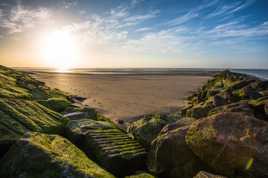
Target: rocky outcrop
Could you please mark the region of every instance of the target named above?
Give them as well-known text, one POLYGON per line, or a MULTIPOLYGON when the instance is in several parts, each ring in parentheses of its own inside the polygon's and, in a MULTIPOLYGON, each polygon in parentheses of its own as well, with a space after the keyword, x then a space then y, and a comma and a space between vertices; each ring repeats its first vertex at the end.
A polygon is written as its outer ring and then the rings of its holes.
POLYGON ((28 178, 32 177, 45 178, 90 178, 114 178, 114 176, 109 173, 101 168, 95 163, 89 159, 86 155, 70 142, 62 137, 55 135, 49 135, 38 133, 27 133, 24 137, 18 140, 11 148, 1 161, 0 166, 0 177, 11 178, 23 177, 28 178))
POLYGON ((268 118, 265 115, 264 104, 260 102, 264 100, 263 98, 267 97, 266 92, 265 92, 268 88, 267 81, 262 81, 256 78, 241 74, 235 73, 229 71, 225 71, 220 73, 210 80, 201 88, 198 91, 188 98, 188 103, 182 111, 183 116, 192 117, 197 118, 197 119, 209 116, 209 115, 218 113, 222 111, 234 111, 245 112, 250 115, 253 115, 258 118, 264 120, 268 118))
POLYGON ((125 133, 117 128, 114 124, 106 121, 99 121, 88 119, 83 119, 79 120, 74 120, 69 122, 66 127, 66 136, 88 154, 88 156, 92 156, 93 159, 102 166, 117 176, 121 177, 122 176, 128 175, 136 171, 144 169, 145 165, 145 161, 146 153, 145 149, 134 139, 130 137, 125 133))
POLYGON ((186 178, 191 178, 203 167, 199 160, 194 154, 188 146, 185 141, 185 137, 188 130, 189 126, 177 127, 179 128, 169 126, 169 128, 165 128, 165 130, 153 141, 151 150, 149 154, 148 166, 150 171, 163 177, 167 177, 174 178, 178 177, 178 176, 186 178))
POLYGON ((268 172, 267 168, 268 164, 268 123, 257 119, 255 117, 240 113, 228 112, 230 113, 222 113, 194 122, 189 129, 186 136, 186 142, 194 153, 204 162, 217 172, 224 175, 234 176, 238 174, 251 177, 268 177, 268 172))
POLYGON ((204 171, 200 171, 197 175, 192 178, 228 178, 223 176, 217 175, 215 175, 204 171))
POLYGON ((176 119, 176 118, 165 115, 155 114, 157 115, 152 115, 144 116, 144 118, 142 118, 134 122, 130 123, 128 127, 127 128, 127 132, 131 134, 137 139, 140 140, 138 141, 144 145, 144 146, 149 147, 152 141, 156 138, 158 134, 164 126, 177 120, 176 119))

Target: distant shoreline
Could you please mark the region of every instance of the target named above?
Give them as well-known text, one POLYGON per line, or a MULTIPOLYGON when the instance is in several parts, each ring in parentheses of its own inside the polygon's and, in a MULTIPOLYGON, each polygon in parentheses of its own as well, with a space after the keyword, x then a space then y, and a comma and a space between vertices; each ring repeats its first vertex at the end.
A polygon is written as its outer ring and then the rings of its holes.
MULTIPOLYGON (((68 74, 77 75, 106 76, 143 76, 141 75, 148 76, 164 75, 168 76, 177 75, 182 75, 197 76, 195 75, 204 76, 213 76, 226 69, 200 68, 102 68, 104 69, 98 68, 89 68, 75 69, 71 69, 67 71, 62 71, 60 72, 52 69, 40 68, 16 68, 16 69, 27 72, 31 73, 56 74, 68 74)), ((229 69, 230 71, 251 76, 256 77, 262 80, 268 80, 268 69, 229 69)))

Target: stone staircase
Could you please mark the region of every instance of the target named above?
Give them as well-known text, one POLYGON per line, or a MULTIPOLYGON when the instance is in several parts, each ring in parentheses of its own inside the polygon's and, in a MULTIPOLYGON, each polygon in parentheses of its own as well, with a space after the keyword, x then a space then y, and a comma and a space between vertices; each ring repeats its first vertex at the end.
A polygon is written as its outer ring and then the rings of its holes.
POLYGON ((81 120, 76 120, 70 121, 67 125, 67 134, 71 140, 80 146, 82 150, 87 153, 89 157, 91 157, 100 165, 118 177, 121 177, 142 169, 145 167, 146 152, 144 148, 136 140, 132 138, 123 131, 118 128, 112 124, 108 122, 104 121, 98 121, 87 119, 83 119, 81 120))

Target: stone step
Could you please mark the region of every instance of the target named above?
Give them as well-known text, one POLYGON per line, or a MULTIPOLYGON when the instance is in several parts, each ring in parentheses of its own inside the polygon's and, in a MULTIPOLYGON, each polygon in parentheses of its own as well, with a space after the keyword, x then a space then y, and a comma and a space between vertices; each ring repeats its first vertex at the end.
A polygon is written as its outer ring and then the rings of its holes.
POLYGON ((134 157, 143 156, 147 154, 146 151, 142 150, 144 151, 140 151, 136 153, 133 153, 129 154, 129 151, 128 153, 124 153, 124 154, 120 153, 109 154, 108 157, 112 158, 120 156, 123 156, 125 154, 125 155, 129 155, 133 156, 134 157))
POLYGON ((101 147, 103 150, 114 149, 120 148, 135 147, 141 147, 140 144, 136 143, 132 144, 120 144, 113 146, 109 145, 109 144, 101 146, 101 147))
POLYGON ((109 140, 99 141, 95 140, 96 143, 98 143, 98 145, 105 145, 109 144, 112 145, 125 144, 138 143, 134 140, 130 140, 128 139, 126 140, 121 140, 116 142, 112 142, 109 140))
POLYGON ((126 141, 130 139, 128 138, 113 138, 107 139, 106 137, 102 138, 94 138, 90 137, 93 139, 97 141, 109 141, 113 142, 118 141, 124 141, 122 140, 126 141))
POLYGON ((115 126, 107 127, 110 125, 104 121, 84 120, 83 119, 83 123, 78 120, 66 125, 67 126, 66 131, 69 135, 69 139, 75 143, 81 144, 81 148, 87 155, 93 159, 100 165, 118 177, 123 177, 129 174, 142 169, 147 166, 145 164, 146 154, 147 154, 145 150, 141 144, 124 132, 115 126))
POLYGON ((125 139, 123 138, 128 139, 130 138, 126 135, 121 135, 113 136, 99 135, 92 135, 90 133, 87 135, 91 135, 90 136, 91 137, 95 139, 103 139, 101 138, 106 139, 125 139))

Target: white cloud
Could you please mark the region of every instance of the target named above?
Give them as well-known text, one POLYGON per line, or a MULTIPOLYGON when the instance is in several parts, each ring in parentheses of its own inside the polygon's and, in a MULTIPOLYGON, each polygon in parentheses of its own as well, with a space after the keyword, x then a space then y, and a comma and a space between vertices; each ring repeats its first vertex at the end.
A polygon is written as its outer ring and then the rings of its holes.
POLYGON ((0 20, 0 27, 7 30, 8 33, 10 34, 22 32, 27 29, 35 27, 36 25, 44 20, 48 19, 50 16, 49 11, 45 8, 31 9, 27 9, 22 6, 23 5, 18 4, 17 6, 12 8, 7 14, 2 14, 3 19, 2 17, 0 20))
POLYGON ((199 16, 198 13, 190 11, 190 12, 187 13, 183 15, 171 20, 166 23, 166 24, 170 26, 174 26, 181 25, 188 22, 193 19, 199 16))
POLYGON ((140 28, 136 29, 136 32, 146 32, 152 30, 152 28, 148 27, 142 27, 144 28, 140 28))
POLYGON ((232 12, 236 12, 244 9, 250 6, 256 2, 256 0, 245 0, 244 3, 240 3, 242 4, 233 10, 232 11, 232 12))

